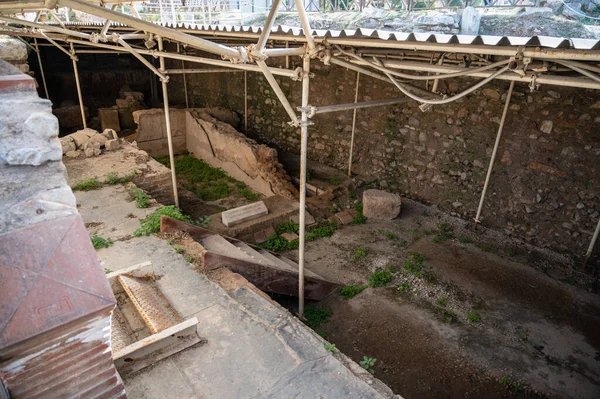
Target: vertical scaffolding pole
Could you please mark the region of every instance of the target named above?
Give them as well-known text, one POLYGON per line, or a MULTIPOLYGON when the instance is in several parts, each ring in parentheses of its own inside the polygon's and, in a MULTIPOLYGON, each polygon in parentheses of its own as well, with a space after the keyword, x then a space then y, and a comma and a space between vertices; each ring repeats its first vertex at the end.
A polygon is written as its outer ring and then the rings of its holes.
MULTIPOLYGON (((348 173, 348 177, 351 177, 352 160, 353 156, 353 151, 355 132, 355 127, 357 112, 357 107, 353 111, 352 128, 351 135, 350 152, 349 156, 348 173)), ((360 76, 360 72, 357 72, 355 95, 354 103, 356 104, 358 99, 359 87, 360 76)))
POLYGON ((80 83, 78 72, 77 61, 76 53, 75 52, 73 43, 70 43, 70 49, 74 72, 79 102, 82 120, 84 129, 88 127, 86 122, 84 106, 82 98, 80 83))
POLYGON ((303 59, 302 96, 301 132, 300 185, 299 229, 299 316, 304 318, 304 275, 305 233, 306 181, 307 159, 308 135, 308 115, 307 111, 309 96, 310 62, 310 58, 307 52, 303 59))
POLYGON ((245 128, 244 133, 247 134, 248 132, 248 109, 247 88, 247 71, 244 71, 244 126, 245 128))
MULTIPOLYGON (((185 70, 185 62, 186 61, 182 60, 181 61, 182 70, 184 70, 183 75, 182 73, 183 77, 184 93, 185 97, 186 108, 189 108, 189 104, 187 86, 187 82, 185 70)), ((180 45, 181 44, 177 43, 177 52, 180 53, 180 45)))
POLYGON ((497 135, 488 169, 478 208, 477 213, 475 219, 476 224, 480 223, 480 217, 486 193, 491 175, 499 144, 501 137, 502 132, 510 102, 514 86, 514 81, 511 81, 508 91, 506 100, 497 135))
POLYGON ((39 48, 37 40, 37 38, 34 38, 34 44, 40 70, 40 74, 42 79, 43 86, 46 98, 49 99, 49 96, 46 81, 42 62, 39 48))
MULTIPOLYGON (((168 94, 167 85, 167 79, 161 79, 162 84, 163 98, 165 117, 168 145, 170 164, 172 180, 174 200, 175 206, 179 208, 179 204, 174 157, 172 138, 170 119, 168 94)), ((166 70, 165 65, 165 59, 161 55, 163 52, 163 42, 162 37, 157 37, 158 44, 160 67, 160 71, 164 74, 166 70)))

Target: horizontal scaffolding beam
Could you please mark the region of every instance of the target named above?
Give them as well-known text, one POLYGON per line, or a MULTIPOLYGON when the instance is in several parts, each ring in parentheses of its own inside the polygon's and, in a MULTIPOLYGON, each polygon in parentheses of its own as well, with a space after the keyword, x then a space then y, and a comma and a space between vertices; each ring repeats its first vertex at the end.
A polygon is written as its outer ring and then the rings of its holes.
POLYGON ((336 112, 356 109, 360 109, 378 106, 392 105, 396 104, 409 102, 414 100, 407 97, 401 97, 397 98, 394 98, 354 103, 339 104, 335 105, 315 107, 314 115, 332 112, 336 112))

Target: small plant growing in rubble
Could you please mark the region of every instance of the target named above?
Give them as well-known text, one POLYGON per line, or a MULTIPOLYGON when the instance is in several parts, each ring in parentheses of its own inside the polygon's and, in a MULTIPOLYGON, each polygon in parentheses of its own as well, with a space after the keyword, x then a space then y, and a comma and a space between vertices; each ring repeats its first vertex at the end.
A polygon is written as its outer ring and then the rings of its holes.
POLYGON ((443 296, 439 298, 435 301, 436 306, 444 307, 446 306, 449 299, 449 297, 447 296, 443 296))
POLYGON ((304 315, 305 319, 305 324, 311 328, 314 329, 320 325, 328 322, 333 313, 331 307, 320 307, 309 304, 305 309, 304 315))
POLYGON ((402 293, 410 292, 411 286, 410 282, 406 281, 403 281, 398 287, 398 291, 402 293))
POLYGON ((104 268, 104 272, 105 274, 109 274, 113 272, 112 270, 108 268, 104 268))
POLYGON ((136 207, 141 208, 148 208, 150 204, 151 197, 142 190, 139 188, 133 185, 128 186, 131 197, 132 196, 136 203, 136 207))
POLYGON ((113 241, 110 238, 106 239, 101 237, 97 235, 93 235, 91 238, 91 241, 95 249, 106 248, 107 248, 112 245, 113 245, 113 241))
POLYGON ((186 215, 182 214, 180 210, 174 206, 170 205, 161 207, 146 218, 140 221, 140 228, 134 232, 134 236, 138 237, 141 236, 147 236, 156 233, 160 232, 160 217, 164 215, 169 217, 189 223, 193 223, 192 222, 191 218, 186 215))
POLYGON ((330 178, 331 185, 332 184, 337 186, 342 182, 342 178, 339 176, 335 175, 330 178))
POLYGON ((352 223, 354 225, 356 225, 365 224, 367 219, 363 214, 363 205, 362 201, 359 201, 354 204, 354 207, 357 213, 356 214, 353 218, 352 223))
POLYGON ((377 360, 376 358, 372 358, 364 355, 363 360, 362 359, 359 363, 360 366, 364 369, 368 371, 369 373, 374 374, 374 372, 373 368, 377 360))
POLYGON ((204 216, 199 218, 196 224, 201 227, 203 228, 207 228, 208 226, 212 221, 210 217, 208 216, 204 216))
POLYGON ((467 318, 469 323, 477 323, 481 321, 481 317, 480 314, 471 310, 469 311, 467 311, 467 318))
POLYGON ((365 285, 352 284, 352 285, 341 287, 338 288, 338 293, 345 299, 350 299, 357 295, 363 291, 369 286, 365 285))
POLYGON ((397 236, 391 232, 385 232, 384 235, 387 240, 393 241, 398 239, 398 236, 397 236))
POLYGON ((121 177, 118 176, 116 172, 111 172, 106 175, 106 183, 110 185, 122 184, 131 182, 138 172, 134 169, 128 174, 121 177))
POLYGON ((405 260, 403 266, 404 270, 412 274, 417 277, 422 278, 425 274, 423 262, 426 259, 423 255, 417 252, 409 252, 409 258, 405 260))
POLYGON ((374 272, 370 275, 369 285, 372 287, 380 287, 384 286, 388 284, 393 280, 393 275, 387 270, 379 269, 374 272))
POLYGON ((522 390, 522 388, 519 383, 512 381, 511 380, 508 376, 504 376, 499 379, 498 382, 504 387, 508 390, 515 394, 522 390))
POLYGON ((185 258, 186 262, 191 263, 192 263, 193 259, 190 255, 187 255, 185 258))
POLYGON ((367 249, 362 247, 358 247, 354 249, 352 256, 352 261, 356 261, 355 262, 363 258, 367 255, 367 249))
POLYGON ((452 231, 452 226, 448 223, 444 222, 440 222, 437 226, 438 230, 437 235, 433 238, 433 242, 438 243, 440 243, 452 238, 453 238, 452 231))
POLYGON ((324 349, 328 352, 333 353, 337 353, 338 351, 335 344, 328 343, 324 343, 324 349))
POLYGON ((175 252, 179 254, 182 254, 184 251, 182 247, 178 246, 174 247, 175 252))
POLYGON ((72 190, 75 191, 89 191, 98 189, 102 187, 103 186, 101 182, 97 180, 97 178, 93 177, 95 178, 86 178, 81 180, 77 182, 72 186, 72 190))

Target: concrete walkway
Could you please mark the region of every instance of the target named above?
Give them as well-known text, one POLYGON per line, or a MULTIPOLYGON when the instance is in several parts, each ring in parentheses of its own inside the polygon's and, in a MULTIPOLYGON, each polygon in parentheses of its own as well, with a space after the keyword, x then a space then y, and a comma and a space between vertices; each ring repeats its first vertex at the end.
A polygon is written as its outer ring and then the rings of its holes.
POLYGON ((145 237, 132 237, 133 232, 139 227, 139 220, 154 210, 136 208, 134 202, 128 202, 127 190, 122 186, 111 186, 93 191, 76 193, 80 212, 90 233, 113 239, 115 243, 110 248, 97 250, 98 257, 106 268, 116 270, 149 260, 153 263, 159 287, 173 306, 183 318, 198 317, 198 335, 205 341, 139 372, 126 377, 124 381, 129 398, 370 398, 396 398, 388 388, 342 354, 332 354, 325 350, 321 338, 283 309, 245 286, 229 293, 200 273, 166 242, 155 236, 145 237))

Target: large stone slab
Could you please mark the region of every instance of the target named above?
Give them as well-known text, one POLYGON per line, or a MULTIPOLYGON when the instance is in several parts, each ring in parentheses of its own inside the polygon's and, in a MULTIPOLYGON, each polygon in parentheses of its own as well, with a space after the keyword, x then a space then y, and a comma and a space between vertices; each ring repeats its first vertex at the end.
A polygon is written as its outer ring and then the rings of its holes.
POLYGON ((401 208, 401 197, 396 194, 389 193, 385 191, 373 189, 370 189, 363 192, 363 215, 369 219, 378 220, 389 220, 393 219, 399 215, 401 208))
POLYGON ((98 108, 98 114, 100 121, 102 130, 111 129, 118 133, 121 129, 119 119, 119 113, 117 109, 109 108, 98 108))
POLYGON ((258 202, 225 211, 221 215, 223 224, 228 227, 231 227, 242 223, 259 217, 268 214, 268 210, 264 202, 260 201, 258 202))

